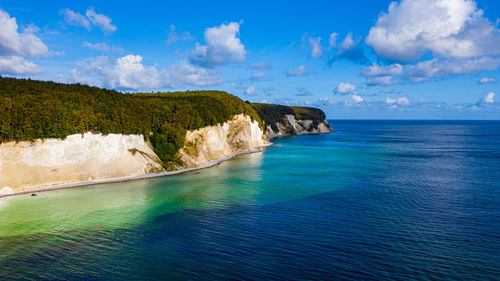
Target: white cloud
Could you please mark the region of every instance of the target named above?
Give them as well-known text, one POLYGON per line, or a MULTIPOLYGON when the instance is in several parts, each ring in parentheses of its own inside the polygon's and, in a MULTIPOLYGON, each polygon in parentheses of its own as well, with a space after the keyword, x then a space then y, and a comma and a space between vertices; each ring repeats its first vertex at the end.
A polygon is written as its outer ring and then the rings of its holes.
POLYGON ((352 32, 349 32, 345 38, 340 44, 338 48, 339 52, 344 52, 354 47, 360 43, 355 41, 354 41, 352 37, 352 32))
POLYGON ((32 26, 25 28, 20 32, 18 30, 18 26, 16 22, 16 18, 12 17, 7 13, 0 9, 0 56, 11 56, 34 57, 41 57, 47 55, 48 51, 48 47, 34 34, 38 29, 34 26, 32 26))
POLYGON ((380 15, 375 25, 370 30, 366 43, 372 47, 377 55, 387 59, 404 62, 410 62, 418 60, 428 51, 439 57, 452 58, 475 58, 483 56, 500 54, 500 34, 498 29, 483 16, 483 11, 477 8, 475 1, 469 0, 402 0, 401 3, 393 2, 389 5, 388 12, 380 15))
POLYGON ((315 106, 328 106, 333 105, 338 103, 338 101, 331 97, 322 97, 312 103, 315 106))
POLYGON ((181 32, 177 32, 176 29, 175 25, 171 25, 170 28, 167 39, 166 44, 169 45, 176 42, 181 41, 189 41, 194 40, 194 37, 187 31, 181 32))
POLYGON ((398 75, 402 73, 403 71, 403 66, 400 64, 393 64, 386 66, 381 66, 377 64, 373 64, 370 66, 366 67, 363 69, 361 74, 366 77, 382 76, 393 75, 398 75))
POLYGON ((42 57, 48 54, 48 47, 34 34, 38 31, 37 27, 32 25, 25 28, 21 31, 18 30, 18 26, 15 18, 10 16, 8 13, 0 9, 0 74, 18 75, 35 74, 41 72, 39 67, 32 62, 25 60, 29 57, 42 57))
POLYGON ((305 67, 305 65, 301 65, 297 67, 288 71, 287 74, 287 76, 291 76, 295 77, 298 76, 302 76, 306 74, 305 67))
POLYGON ((386 66, 382 66, 377 64, 373 64, 370 66, 366 67, 362 70, 361 75, 368 78, 367 83, 369 85, 388 85, 397 83, 393 76, 400 75, 403 71, 403 66, 399 64, 393 64, 386 66))
POLYGON ((398 106, 399 105, 405 106, 410 104, 410 102, 408 98, 406 97, 401 97, 397 99, 398 106))
POLYGON ((197 43, 195 48, 190 55, 190 60, 195 64, 208 67, 215 67, 220 65, 224 65, 235 62, 243 62, 246 58, 246 53, 245 48, 238 37, 239 33, 240 24, 236 22, 232 22, 227 24, 223 24, 217 27, 207 28, 204 33, 204 37, 206 45, 201 45, 197 43))
POLYGON ((64 17, 66 23, 70 25, 81 26, 87 29, 87 30, 91 30, 92 27, 90 22, 86 17, 79 13, 73 11, 69 9, 64 9, 60 11, 60 12, 64 17))
POLYGON ((256 90, 254 86, 250 85, 245 91, 245 94, 250 95, 254 95, 256 90))
POLYGON ((205 69, 185 62, 181 62, 180 64, 174 65, 170 67, 170 73, 173 78, 182 82, 187 85, 204 86, 210 86, 215 85, 222 84, 224 80, 220 75, 213 75, 205 69))
POLYGON ((93 7, 87 9, 86 14, 87 17, 91 23, 95 26, 100 28, 103 32, 107 33, 111 33, 115 32, 117 29, 116 25, 111 24, 111 18, 107 16, 102 14, 98 14, 95 12, 93 7))
POLYGON ((375 77, 367 79, 367 85, 371 86, 388 85, 397 84, 397 81, 392 77, 394 76, 377 76, 379 77, 375 77))
POLYGON ((255 69, 259 69, 272 70, 272 67, 269 62, 257 62, 249 64, 249 68, 255 69))
POLYGON ((149 90, 176 87, 179 82, 188 85, 204 87, 223 83, 223 78, 218 75, 212 75, 210 72, 203 68, 183 62, 178 63, 171 66, 167 69, 158 69, 153 66, 147 66, 142 63, 143 58, 139 55, 127 55, 117 59, 114 59, 104 56, 85 59, 79 62, 72 72, 74 82, 82 82, 112 88, 130 90, 149 90))
POLYGON ((139 55, 129 55, 116 59, 111 59, 104 56, 86 59, 77 63, 77 67, 72 72, 74 81, 76 81, 99 85, 111 88, 123 89, 144 90, 155 89, 172 86, 172 84, 169 73, 165 70, 158 71, 154 66, 144 66, 142 63, 143 58, 139 55), (91 76, 81 77, 81 73, 91 76))
POLYGON ((494 103, 495 92, 494 94, 494 92, 490 92, 484 97, 483 101, 487 104, 491 104, 494 103))
POLYGON ((39 67, 35 64, 31 62, 27 61, 22 57, 18 56, 7 56, 9 57, 0 56, 0 73, 4 74, 15 75, 35 74, 41 72, 39 67))
POLYGON ((394 99, 387 97, 386 100, 387 105, 388 104, 392 104, 396 103, 396 99, 394 99))
POLYGON ((456 104, 454 108, 461 109, 469 109, 475 111, 475 110, 488 109, 493 109, 497 111, 498 107, 496 107, 495 99, 494 99, 496 94, 493 92, 489 92, 477 102, 475 103, 456 104))
POLYGON ((84 46, 90 49, 103 52, 107 52, 111 51, 116 52, 122 52, 126 51, 122 48, 120 47, 112 47, 105 43, 93 43, 86 41, 84 42, 84 46))
POLYGON ((251 81, 264 81, 266 78, 266 72, 256 72, 258 73, 253 73, 250 78, 251 81))
POLYGON ((155 67, 147 67, 142 64, 143 57, 139 55, 127 55, 116 60, 116 64, 112 70, 113 79, 109 81, 113 87, 121 87, 134 89, 152 87, 157 88, 162 85, 161 79, 164 78, 161 72, 157 71, 155 67))
POLYGON ((69 9, 64 9, 59 13, 63 14, 66 23, 70 25, 81 26, 90 31, 93 27, 98 27, 105 33, 112 33, 116 31, 117 27, 111 23, 111 18, 103 14, 96 13, 93 7, 86 10, 85 16, 77 12, 73 11, 69 9))
POLYGON ((352 96, 352 100, 356 103, 360 103, 364 101, 364 99, 360 96, 356 94, 353 94, 352 96))
MULTIPOLYGON (((500 29, 483 16, 483 11, 477 8, 476 0, 403 0, 399 2, 392 2, 389 6, 388 12, 380 15, 376 23, 371 29, 365 42, 372 47, 375 53, 382 58, 411 64, 393 64, 382 69, 377 65, 365 68, 361 74, 366 77, 373 76, 393 76, 400 75, 407 80, 418 82, 454 75, 462 75, 473 74, 488 70, 497 70, 500 66, 500 29), (425 57, 426 61, 418 61, 425 57), (389 67, 395 72, 390 73, 389 67)), ((389 78, 381 78, 376 81, 368 82, 389 82, 389 78)), ((488 82, 486 78, 483 82, 488 82)))
POLYGON ((330 34, 329 41, 329 46, 331 47, 335 47, 336 45, 336 44, 338 33, 334 32, 330 34))
POLYGON ((100 51, 110 51, 111 49, 111 47, 105 43, 92 43, 85 41, 84 44, 84 46, 90 49, 100 51))
POLYGON ((341 82, 342 83, 339 83, 337 87, 334 91, 339 94, 346 94, 354 92, 356 89, 356 88, 353 84, 341 82))
POLYGON ((483 77, 477 82, 480 84, 495 83, 496 81, 496 79, 495 78, 483 77))
POLYGON ((410 100, 406 97, 401 97, 392 99, 392 98, 387 97, 385 102, 387 103, 385 104, 394 105, 406 106, 410 105, 410 100))
POLYGON ((485 70, 494 70, 500 67, 500 57, 488 57, 483 57, 472 59, 444 59, 446 60, 434 59, 421 62, 414 65, 409 65, 405 67, 405 72, 403 76, 411 81, 418 82, 454 74, 473 74, 485 70))
POLYGON ((309 37, 308 40, 311 50, 310 56, 313 58, 317 58, 321 57, 322 53, 321 38, 322 37, 315 37, 317 38, 309 37))

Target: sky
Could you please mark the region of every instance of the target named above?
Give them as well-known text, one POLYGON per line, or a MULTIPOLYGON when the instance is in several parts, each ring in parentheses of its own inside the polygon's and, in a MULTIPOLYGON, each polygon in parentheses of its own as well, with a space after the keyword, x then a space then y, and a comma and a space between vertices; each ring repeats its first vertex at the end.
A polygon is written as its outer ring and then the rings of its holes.
POLYGON ((500 0, 487 0, 309 1, 160 1, 47 1, 0 0, 0 76, 73 83, 82 83, 127 92, 146 92, 192 90, 224 90, 247 101, 318 107, 324 110, 328 119, 500 119, 500 0))

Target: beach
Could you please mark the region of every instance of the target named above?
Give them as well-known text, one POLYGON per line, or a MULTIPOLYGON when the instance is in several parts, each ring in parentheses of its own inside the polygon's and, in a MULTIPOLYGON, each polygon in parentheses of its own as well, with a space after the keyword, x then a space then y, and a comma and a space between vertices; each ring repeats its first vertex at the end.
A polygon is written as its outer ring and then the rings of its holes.
POLYGON ((54 190, 74 188, 92 185, 105 184, 118 183, 123 182, 140 180, 160 177, 171 176, 190 172, 215 166, 223 162, 230 160, 236 156, 241 155, 253 153, 259 153, 263 152, 263 148, 267 147, 268 145, 264 146, 261 146, 251 151, 234 153, 230 155, 214 160, 205 163, 196 167, 180 169, 176 170, 157 173, 152 173, 138 176, 104 179, 84 181, 38 188, 22 191, 15 192, 7 194, 0 194, 0 198, 24 194, 34 194, 40 192, 45 192, 54 190))

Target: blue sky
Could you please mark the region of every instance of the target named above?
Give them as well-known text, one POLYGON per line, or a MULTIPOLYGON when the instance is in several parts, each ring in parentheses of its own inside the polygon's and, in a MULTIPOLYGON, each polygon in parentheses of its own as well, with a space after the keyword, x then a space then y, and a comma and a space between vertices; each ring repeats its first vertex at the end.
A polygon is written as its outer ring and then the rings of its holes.
POLYGON ((46 1, 0 0, 0 75, 73 83, 78 82, 126 91, 162 91, 208 89, 224 90, 250 101, 321 107, 331 119, 349 118, 408 119, 500 119, 499 85, 500 47, 500 1, 489 0, 322 1, 246 1, 177 1, 158 3, 154 1, 46 1))

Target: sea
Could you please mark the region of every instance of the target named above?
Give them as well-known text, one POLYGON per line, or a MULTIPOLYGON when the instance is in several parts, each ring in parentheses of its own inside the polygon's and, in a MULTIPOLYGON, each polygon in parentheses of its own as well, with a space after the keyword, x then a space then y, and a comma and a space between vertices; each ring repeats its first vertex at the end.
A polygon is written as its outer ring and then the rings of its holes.
POLYGON ((335 133, 277 138, 263 152, 238 156, 214 167, 174 176, 37 193, 0 199, 0 280, 500 280, 500 121, 396 121, 330 120, 335 133))

